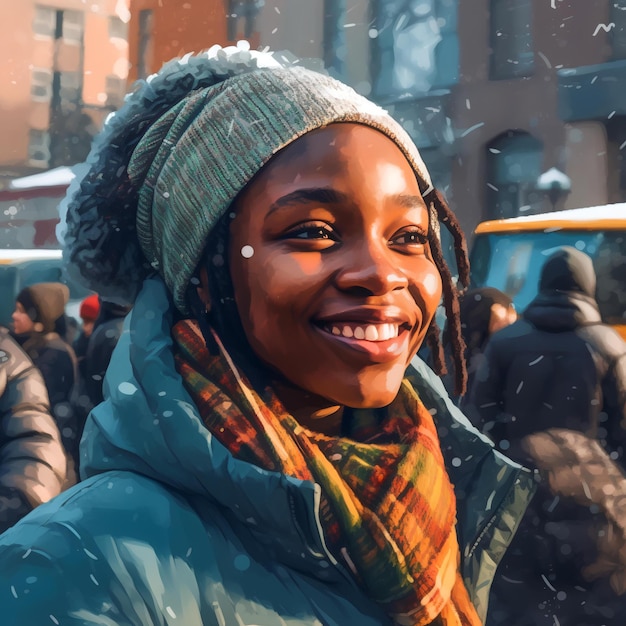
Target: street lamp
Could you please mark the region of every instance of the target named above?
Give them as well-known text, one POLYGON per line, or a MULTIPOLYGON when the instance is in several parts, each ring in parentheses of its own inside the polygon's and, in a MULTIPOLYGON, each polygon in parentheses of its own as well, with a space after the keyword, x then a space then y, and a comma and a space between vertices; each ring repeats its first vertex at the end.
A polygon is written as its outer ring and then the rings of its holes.
POLYGON ((556 205, 557 201, 568 194, 571 190, 571 179, 564 173, 555 167, 552 167, 537 178, 536 185, 536 189, 546 194, 552 205, 552 209, 556 211, 556 205))

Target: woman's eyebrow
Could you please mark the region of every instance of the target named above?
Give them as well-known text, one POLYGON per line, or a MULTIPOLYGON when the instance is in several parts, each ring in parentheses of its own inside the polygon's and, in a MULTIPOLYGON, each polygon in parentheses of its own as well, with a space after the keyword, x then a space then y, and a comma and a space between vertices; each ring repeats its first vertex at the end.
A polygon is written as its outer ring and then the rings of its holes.
POLYGON ((307 188, 294 191, 279 198, 271 205, 268 211, 267 216, 271 215, 275 211, 290 205, 301 203, 314 203, 327 205, 332 204, 345 204, 351 202, 347 194, 338 191, 331 188, 323 188, 307 188))
POLYGON ((390 197, 390 201, 398 205, 408 209, 419 208, 426 208, 426 204, 422 196, 409 194, 397 194, 390 197))
MULTIPOLYGON (((270 207, 268 211, 268 216, 277 210, 293 204, 304 203, 313 203, 325 205, 334 204, 346 204, 351 203, 349 196, 344 193, 331 188, 305 188, 290 193, 277 199, 270 207)), ((409 194, 395 194, 388 199, 393 203, 407 209, 420 208, 425 208, 425 201, 421 196, 409 194)))

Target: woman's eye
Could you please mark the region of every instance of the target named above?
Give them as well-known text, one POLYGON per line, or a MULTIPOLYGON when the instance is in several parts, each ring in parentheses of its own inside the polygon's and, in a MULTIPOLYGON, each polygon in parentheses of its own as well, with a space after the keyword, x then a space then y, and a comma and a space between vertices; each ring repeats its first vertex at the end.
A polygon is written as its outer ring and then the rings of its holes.
POLYGON ((287 234, 287 238, 303 240, 330 240, 336 242, 339 240, 335 233, 331 229, 326 226, 314 225, 304 225, 291 231, 287 234))
POLYGON ((406 231, 401 233, 392 239, 392 243, 398 245, 424 245, 428 243, 428 238, 423 232, 419 231, 406 231))

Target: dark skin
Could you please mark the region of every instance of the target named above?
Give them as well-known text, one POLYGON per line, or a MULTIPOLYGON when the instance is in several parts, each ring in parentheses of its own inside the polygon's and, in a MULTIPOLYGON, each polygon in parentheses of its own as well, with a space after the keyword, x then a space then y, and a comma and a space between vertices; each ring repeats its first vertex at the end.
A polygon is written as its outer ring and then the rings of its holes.
MULTIPOLYGON (((396 144, 380 132, 364 125, 340 123, 308 133, 275 156, 242 192, 234 208, 235 216, 231 224, 229 265, 237 307, 248 342, 259 359, 276 373, 275 390, 284 405, 302 424, 330 434, 338 434, 342 407, 373 408, 389 405, 397 395, 407 366, 422 342, 441 297, 441 279, 427 243, 429 215, 412 168, 396 144)), ((200 298, 209 302, 206 274, 201 275, 200 298)))

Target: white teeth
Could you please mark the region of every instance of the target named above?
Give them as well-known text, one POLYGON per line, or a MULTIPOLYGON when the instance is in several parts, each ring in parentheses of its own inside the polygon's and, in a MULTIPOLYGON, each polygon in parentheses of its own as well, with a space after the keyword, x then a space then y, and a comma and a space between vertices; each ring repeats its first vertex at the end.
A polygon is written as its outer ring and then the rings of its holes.
MULTIPOLYGON (((368 325, 365 330, 364 338, 369 341, 377 341, 379 338, 379 333, 375 325, 368 325)), ((383 326, 381 325, 381 331, 383 326)), ((356 337, 356 330, 355 335, 356 337)))
POLYGON ((384 324, 370 324, 366 326, 346 325, 335 325, 326 328, 335 336, 342 336, 348 338, 354 338, 359 340, 374 341, 385 341, 399 336, 399 324, 386 323, 384 324))
POLYGON ((354 338, 361 340, 366 338, 366 334, 365 330, 361 327, 359 326, 354 329, 354 338))

